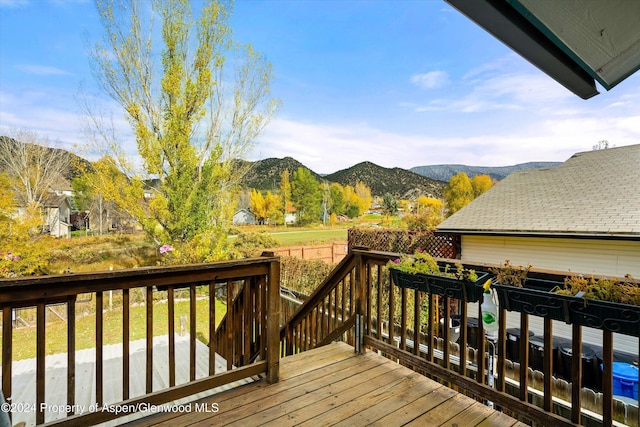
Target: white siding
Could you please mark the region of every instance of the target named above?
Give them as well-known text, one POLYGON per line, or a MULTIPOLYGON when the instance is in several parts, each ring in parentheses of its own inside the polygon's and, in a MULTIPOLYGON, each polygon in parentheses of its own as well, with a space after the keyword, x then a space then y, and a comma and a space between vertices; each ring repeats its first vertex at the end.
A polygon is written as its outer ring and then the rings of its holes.
POLYGON ((492 236, 468 236, 462 236, 462 260, 487 263, 501 264, 507 259, 516 265, 532 265, 534 269, 555 270, 588 274, 617 276, 622 277, 627 274, 631 274, 634 278, 640 278, 640 241, 626 241, 583 239, 492 236))

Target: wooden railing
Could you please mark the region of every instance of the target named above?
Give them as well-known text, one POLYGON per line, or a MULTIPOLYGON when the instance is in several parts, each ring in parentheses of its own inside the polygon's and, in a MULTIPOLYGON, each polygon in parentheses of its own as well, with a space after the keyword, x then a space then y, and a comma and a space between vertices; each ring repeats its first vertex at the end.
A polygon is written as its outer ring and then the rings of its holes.
POLYGON ((356 285, 355 256, 350 252, 336 267, 328 278, 324 280, 287 323, 281 328, 280 335, 282 356, 294 354, 329 343, 342 336, 350 343, 354 343, 351 331, 355 323, 356 285))
MULTIPOLYGON (((474 338, 468 336, 467 318, 477 317, 479 324, 476 330, 483 331, 479 303, 471 314, 467 306, 449 298, 395 286, 391 281, 385 264, 400 254, 354 249, 281 330, 283 355, 303 351, 337 339, 345 339, 353 344, 356 352, 373 349, 414 369, 521 419, 541 425, 565 426, 576 425, 612 425, 614 420, 635 426, 640 425, 637 405, 622 405, 612 397, 613 336, 611 332, 603 331, 602 358, 604 366, 602 390, 599 394, 600 408, 585 408, 581 400, 586 390, 582 388, 581 363, 572 363, 568 397, 555 390, 561 381, 553 377, 554 355, 552 321, 544 318, 544 344, 542 373, 528 367, 530 349, 527 332, 520 335, 520 363, 515 363, 507 359, 506 310, 500 310, 499 329, 495 340, 487 340, 482 332, 476 333, 474 338), (459 339, 453 339, 449 328, 450 312, 446 307, 457 307, 461 325, 459 339), (615 412, 614 406, 623 409, 615 412), (541 383, 539 389, 532 387, 541 383)), ((572 324, 572 354, 582 355, 582 326, 572 324)), ((550 272, 533 272, 533 276, 562 282, 565 274, 550 272)), ((520 330, 528 332, 530 315, 514 313, 520 316, 520 330)), ((488 265, 464 264, 479 271, 487 271, 488 265)), ((440 263, 456 264, 457 260, 438 259, 440 263)))
POLYGON ((49 423, 57 425, 88 425, 102 422, 191 395, 264 374, 270 382, 278 381, 279 259, 270 255, 258 258, 216 263, 167 267, 157 267, 97 273, 5 279, 0 280, 0 307, 2 314, 2 391, 12 413, 14 423, 25 417, 33 417, 36 424, 49 423), (13 354, 29 343, 18 341, 23 336, 14 326, 15 311, 34 307, 35 331, 35 391, 33 401, 17 402, 13 392, 20 388, 34 385, 16 383, 11 372, 16 365, 13 354), (66 326, 62 332, 66 356, 66 381, 49 384, 53 367, 47 361, 48 343, 61 340, 48 334, 49 325, 45 314, 54 305, 64 307, 66 326), (87 323, 83 312, 93 312, 95 316, 93 345, 94 350, 92 383, 93 389, 86 390, 87 384, 78 384, 77 346, 86 330, 79 330, 78 325, 87 323), (188 294, 188 358, 176 360, 176 293, 188 294), (106 371, 104 356, 106 334, 121 334, 120 364, 115 371, 106 371), (117 298, 116 308, 121 311, 117 328, 104 322, 105 296, 112 298, 115 291, 117 298), (144 353, 142 370, 134 366, 133 330, 143 328, 144 353), (168 351, 162 357, 168 359, 167 372, 158 372, 158 350, 153 341, 166 333, 168 351), (221 299, 226 313, 222 328, 215 332, 216 301, 221 299), (114 391, 106 388, 106 382, 115 382, 122 393, 115 398, 107 398, 114 391), (143 325, 137 325, 132 317, 143 305, 143 325), (188 365, 188 378, 179 381, 175 371, 184 369, 188 365), (132 389, 136 381, 144 383, 144 389, 138 393, 132 389), (207 326, 205 332, 196 330, 196 324, 200 319, 207 326), (199 372, 198 365, 204 357, 206 361, 205 373, 199 372), (154 325, 166 323, 165 331, 154 331, 154 325), (81 404, 77 396, 91 398, 90 404, 81 404), (166 310, 167 317, 161 321, 155 313, 166 310), (46 401, 54 395, 60 396, 60 402, 46 401), (197 306, 203 298, 206 307, 204 311, 197 306), (242 301, 240 310, 234 301, 242 301), (165 385, 163 376, 169 378, 165 385))

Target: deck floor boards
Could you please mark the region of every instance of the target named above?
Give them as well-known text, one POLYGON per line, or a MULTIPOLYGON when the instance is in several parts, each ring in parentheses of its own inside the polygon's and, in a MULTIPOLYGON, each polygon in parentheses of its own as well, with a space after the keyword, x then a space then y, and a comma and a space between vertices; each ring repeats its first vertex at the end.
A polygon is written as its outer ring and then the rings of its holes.
POLYGON ((524 426, 514 419, 496 411, 371 351, 361 356, 354 355, 352 347, 342 343, 335 343, 323 347, 280 359, 280 382, 268 385, 264 380, 244 385, 198 401, 209 405, 217 403, 218 413, 192 412, 183 414, 160 413, 133 422, 138 426, 243 426, 350 426, 432 426, 443 425, 474 426, 524 426))

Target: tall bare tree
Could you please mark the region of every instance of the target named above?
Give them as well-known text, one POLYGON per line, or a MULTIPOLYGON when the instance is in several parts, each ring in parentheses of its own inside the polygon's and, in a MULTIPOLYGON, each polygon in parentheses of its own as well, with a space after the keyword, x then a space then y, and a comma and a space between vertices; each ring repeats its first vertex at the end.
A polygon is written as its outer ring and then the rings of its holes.
POLYGON ((71 155, 66 151, 58 149, 51 146, 47 137, 41 137, 35 132, 25 129, 9 130, 8 135, 0 136, 0 170, 4 170, 8 177, 17 200, 18 205, 25 207, 29 206, 36 207, 41 205, 46 194, 50 192, 55 183, 61 179, 62 175, 68 171, 71 164, 71 155))
POLYGON ((125 175, 127 184, 113 200, 119 203, 142 203, 145 178, 154 177, 161 181, 143 207, 121 206, 125 211, 132 212, 147 232, 157 243, 176 242, 191 242, 194 250, 187 261, 219 258, 225 252, 223 248, 234 207, 234 194, 243 172, 233 160, 245 155, 280 103, 271 96, 272 67, 269 62, 249 45, 241 46, 233 42, 228 21, 233 4, 220 0, 204 0, 202 8, 195 14, 189 0, 165 0, 139 1, 95 0, 105 33, 102 43, 97 43, 90 56, 95 78, 104 91, 121 106, 135 136, 137 153, 142 160, 143 172, 135 172, 129 167, 133 163, 122 155, 126 150, 95 112, 89 114, 93 124, 93 136, 99 138, 108 150, 114 165, 125 175), (160 31, 154 30, 154 19, 160 19, 160 31))

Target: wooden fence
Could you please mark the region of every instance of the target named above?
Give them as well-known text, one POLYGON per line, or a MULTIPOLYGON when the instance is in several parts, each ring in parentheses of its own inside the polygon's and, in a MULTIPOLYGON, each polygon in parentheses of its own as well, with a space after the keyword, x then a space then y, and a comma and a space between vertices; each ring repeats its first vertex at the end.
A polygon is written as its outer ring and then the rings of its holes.
POLYGON ((342 260, 347 254, 347 242, 335 242, 337 243, 311 246, 299 246, 281 247, 269 249, 269 251, 274 253, 275 256, 300 258, 306 260, 318 260, 323 261, 329 264, 336 264, 342 260))

